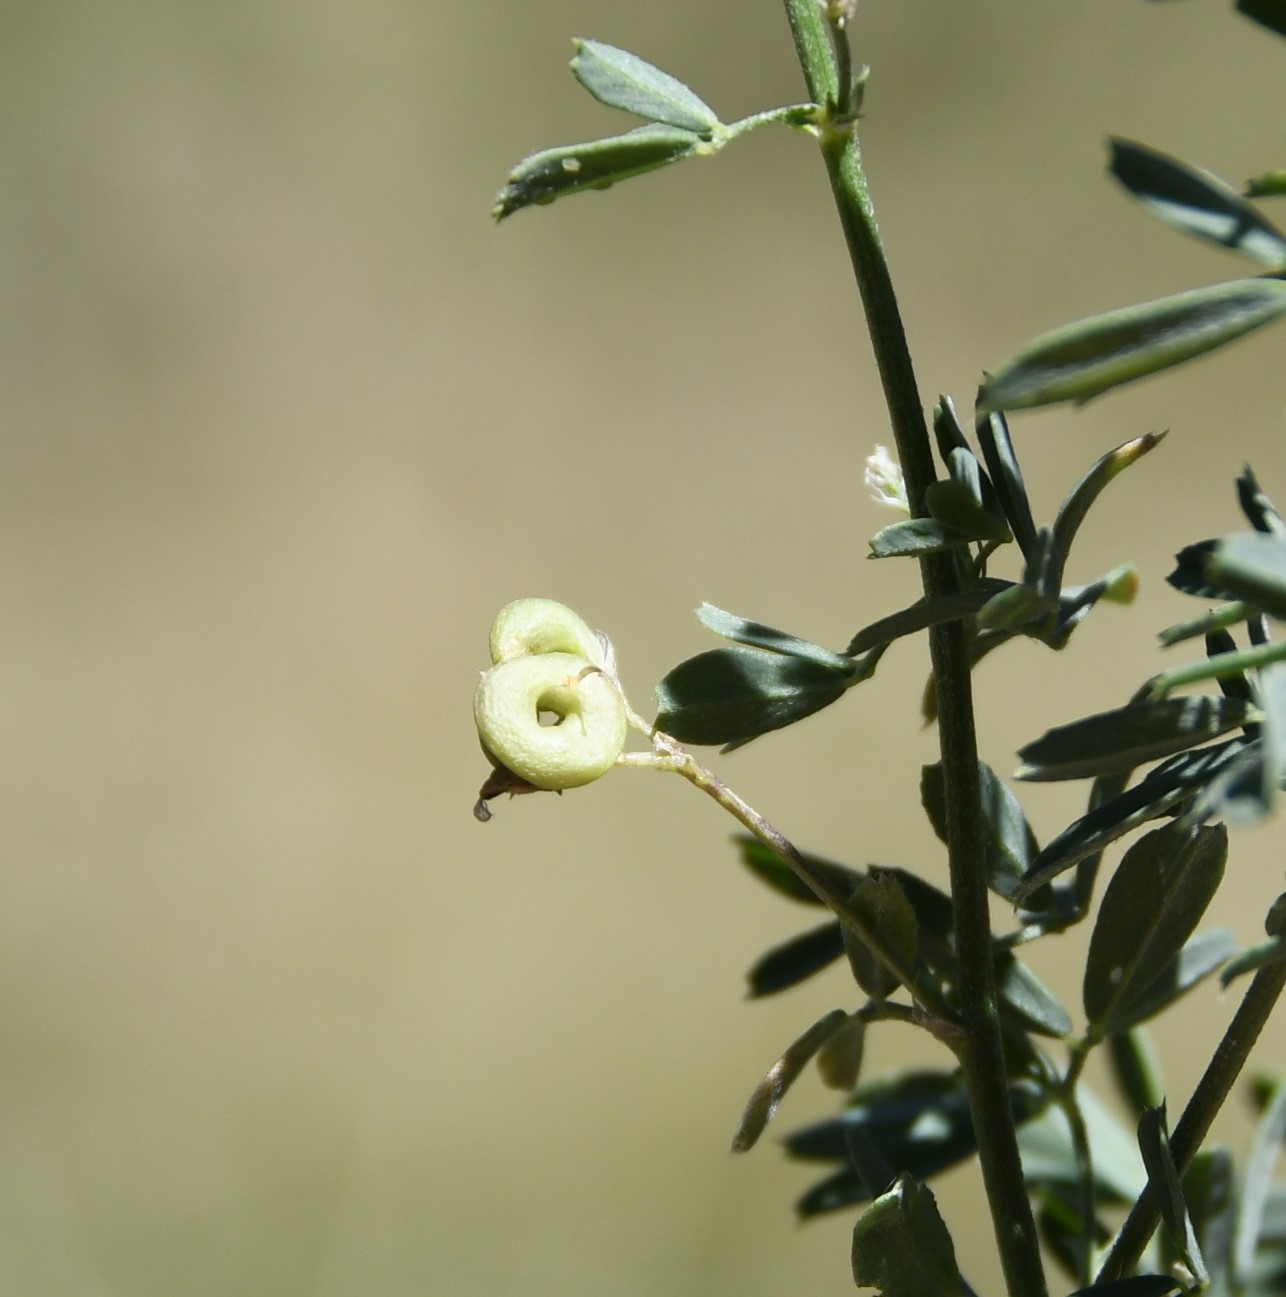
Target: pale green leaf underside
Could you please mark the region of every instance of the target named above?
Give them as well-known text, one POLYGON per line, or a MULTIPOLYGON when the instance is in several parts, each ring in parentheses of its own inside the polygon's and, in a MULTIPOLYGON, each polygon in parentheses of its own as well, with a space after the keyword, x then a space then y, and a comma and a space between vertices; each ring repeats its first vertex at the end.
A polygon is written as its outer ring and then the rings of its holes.
POLYGON ((1099 316, 1043 334, 986 378, 979 393, 979 411, 1030 408, 1067 401, 1083 402, 1107 390, 1209 352, 1286 313, 1286 281, 1268 278, 1234 281, 1191 291, 1099 316))
POLYGON ((576 40, 571 68, 578 81, 600 102, 654 122, 706 135, 715 131, 721 124, 713 110, 682 82, 625 50, 591 40, 576 40))

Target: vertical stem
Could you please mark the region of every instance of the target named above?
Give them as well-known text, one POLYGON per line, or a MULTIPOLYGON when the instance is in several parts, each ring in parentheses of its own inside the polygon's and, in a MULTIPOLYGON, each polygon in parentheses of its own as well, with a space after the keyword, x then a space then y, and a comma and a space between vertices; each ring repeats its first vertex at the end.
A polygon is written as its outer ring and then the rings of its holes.
MULTIPOLYGON (((983 853, 977 750, 969 663, 962 625, 958 620, 929 629, 930 650, 937 691, 939 732, 948 817, 948 855, 960 972, 961 1014, 967 1042, 960 1055, 997 1244, 1010 1297, 1043 1297, 1047 1290, 1034 1220, 1023 1177, 1009 1095, 992 961, 990 920, 983 853)), ((935 478, 930 441, 907 343, 864 174, 854 121, 836 119, 832 110, 819 127, 820 141, 862 302, 914 516, 923 516, 925 491, 935 478)), ((816 0, 784 0, 809 91, 819 106, 830 111, 842 100, 832 39, 816 0)), ((960 593, 951 557, 937 554, 920 560, 925 595, 940 598, 960 593)))
MULTIPOLYGON (((1203 1142, 1286 985, 1286 963, 1278 962, 1258 970, 1170 1138, 1171 1152, 1179 1175, 1184 1173, 1203 1142)), ((1137 1264, 1160 1219, 1157 1197, 1149 1186, 1133 1206, 1099 1273, 1097 1283, 1127 1276, 1137 1264)))

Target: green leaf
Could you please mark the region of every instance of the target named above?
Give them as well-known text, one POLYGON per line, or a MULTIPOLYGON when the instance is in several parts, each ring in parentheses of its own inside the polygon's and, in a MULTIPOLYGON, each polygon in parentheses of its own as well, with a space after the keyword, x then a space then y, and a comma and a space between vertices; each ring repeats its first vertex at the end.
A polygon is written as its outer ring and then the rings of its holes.
POLYGON ((1064 1008, 1028 967, 1006 950, 997 961, 996 974, 997 991, 1003 1007, 1016 1015, 1024 1027, 1039 1034, 1062 1040, 1071 1034, 1073 1027, 1072 1021, 1064 1008))
MULTIPOLYGON (((1205 1262, 1213 1281, 1212 1292, 1225 1292, 1232 1245, 1236 1181, 1233 1159, 1226 1148, 1209 1147, 1197 1151, 1182 1179, 1182 1191, 1205 1262)), ((1171 1265, 1179 1258, 1167 1253, 1164 1259, 1171 1265)))
MULTIPOLYGON (((919 951, 918 926, 915 913, 896 877, 890 871, 872 870, 853 893, 850 903, 882 936, 906 968, 914 967, 919 951)), ((882 1001, 899 986, 899 979, 877 954, 845 923, 842 930, 843 947, 858 986, 872 998, 882 1001)))
POLYGON ((931 516, 959 535, 972 540, 1003 541, 1011 539, 1008 528, 1003 519, 980 503, 975 493, 975 487, 968 482, 950 478, 933 482, 925 492, 925 504, 931 516))
POLYGON ((498 221, 528 206, 547 204, 561 197, 594 189, 606 189, 612 184, 665 166, 695 154, 714 151, 697 133, 669 126, 648 125, 622 135, 585 143, 547 149, 525 158, 513 169, 493 208, 493 215, 498 221))
MULTIPOLYGON (((983 844, 988 885, 1003 898, 1012 899, 1019 883, 1038 854, 1037 842, 1019 803, 1003 780, 985 763, 979 762, 980 804, 983 822, 983 844)), ((946 814, 945 787, 940 762, 921 768, 921 801, 937 836, 945 844, 949 842, 946 814)))
MULTIPOLYGON (((742 862, 752 873, 768 886, 787 898, 811 906, 824 907, 825 903, 801 880, 784 860, 756 838, 748 834, 737 834, 733 838, 742 862)), ((847 893, 855 889, 862 876, 859 872, 841 864, 807 853, 802 853, 813 866, 829 876, 839 889, 847 893)))
POLYGON ((1208 580, 1228 597, 1256 604, 1275 617, 1286 620, 1286 540, 1278 536, 1253 532, 1233 534, 1218 541, 1206 558, 1205 571, 1208 580))
MULTIPOLYGON (((784 1143, 789 1155, 800 1160, 842 1163, 843 1169, 806 1193, 796 1206, 804 1218, 870 1200, 872 1192, 851 1165, 849 1138, 854 1130, 869 1140, 878 1154, 892 1168, 924 1180, 972 1155, 977 1147, 963 1083, 957 1072, 913 1071, 860 1084, 843 1113, 788 1134, 784 1143)), ((1016 1082, 1010 1095, 1016 1122, 1024 1123, 1041 1111, 1047 1101, 1032 1085, 1016 1082)))
POLYGON ((1286 195, 1286 170, 1277 170, 1264 173, 1247 181, 1246 188, 1246 196, 1252 198, 1280 196, 1286 195))
POLYGON ((949 463, 952 452, 958 449, 969 450, 969 445, 962 428, 953 402, 949 396, 940 396, 934 407, 932 418, 932 425, 940 458, 944 463, 949 463))
POLYGON ((761 998, 793 987, 829 966, 844 954, 845 946, 839 921, 832 921, 808 931, 770 950, 757 961, 747 973, 751 998, 761 998))
POLYGON ((1134 1012, 1143 996, 1180 951, 1207 908, 1221 880, 1227 848, 1227 833, 1223 826, 1193 830, 1174 823, 1155 830, 1134 844, 1122 859, 1104 894, 1089 946, 1083 985, 1083 1007, 1090 1026, 1101 1036, 1125 1029, 1141 1019, 1134 1012))
POLYGON ((1108 1058, 1114 1080, 1134 1113, 1138 1114, 1164 1103, 1165 1091, 1158 1062, 1145 1029, 1140 1027, 1135 1027, 1110 1036, 1107 1041, 1108 1058))
POLYGON ((711 650, 679 664, 657 686, 658 713, 656 727, 683 743, 735 746, 814 714, 842 697, 850 681, 853 664, 849 662, 847 673, 804 658, 786 656, 745 648, 711 650))
POLYGON ((1286 36, 1286 0, 1237 0, 1237 10, 1247 17, 1279 35, 1286 36))
POLYGON ((829 1088, 847 1091, 852 1090, 857 1083, 864 1051, 865 1023, 859 1016, 851 1015, 848 1022, 827 1039, 817 1054, 817 1068, 823 1083, 829 1088))
POLYGON ((988 537, 965 534, 937 518, 916 518, 903 520, 886 526, 869 539, 870 558, 909 557, 941 552, 988 537))
MULTIPOLYGON (((1147 1182, 1135 1140, 1111 1108, 1083 1083, 1077 1087, 1076 1098, 1089 1138, 1095 1201, 1111 1204, 1134 1202, 1147 1182)), ((1082 1170, 1066 1118, 1057 1106, 1051 1105, 1019 1130, 1018 1138, 1025 1179, 1032 1187, 1042 1190, 1053 1188, 1078 1192, 1082 1170)))
POLYGON ((1137 142, 1114 138, 1110 140, 1112 174, 1155 216, 1184 232, 1239 253, 1273 270, 1286 264, 1286 238, 1232 187, 1212 174, 1137 142))
POLYGON ((1139 1118, 1138 1131, 1139 1145, 1159 1212, 1180 1258, 1199 1284, 1204 1287, 1210 1280, 1193 1223, 1184 1198, 1181 1180, 1172 1155, 1164 1105, 1143 1111, 1139 1118))
MULTIPOLYGON (((1148 774, 1139 783, 1099 803, 1050 841, 1042 850, 1015 893, 1019 901, 1078 861, 1101 851, 1107 845, 1150 820, 1165 814, 1192 792, 1216 779, 1233 763, 1244 748, 1244 741, 1236 739, 1177 755, 1148 774)), ((1118 777, 1104 776, 1104 782, 1118 777)))
POLYGON ((830 1036, 847 1024, 849 1016, 845 1011, 836 1009, 824 1015, 790 1045, 773 1065, 752 1094, 740 1119, 732 1144, 732 1152, 747 1152, 756 1142, 775 1112, 782 1098, 807 1064, 830 1036))
POLYGON ((570 66, 578 81, 600 102, 658 123, 705 135, 713 134, 722 124, 713 110, 682 82, 629 52, 596 41, 579 39, 573 42, 577 51, 570 66))
POLYGON ((856 1285, 876 1287, 885 1297, 960 1297, 963 1282, 957 1266, 952 1241, 930 1189, 904 1174, 899 1176, 893 1187, 872 1203, 853 1228, 852 1267, 856 1285))
POLYGON ((1286 521, 1260 486, 1252 469, 1248 465, 1237 478, 1236 485, 1239 505, 1255 531, 1286 537, 1286 521))
POLYGON ((846 651, 846 656, 853 657, 901 638, 933 626, 975 615, 984 604, 998 592, 1009 587, 1011 583, 984 578, 976 588, 959 594, 919 600, 908 607, 866 626, 854 636, 846 651))
POLYGON ((986 465, 1005 516, 1024 557, 1029 558, 1036 541, 1036 530, 1023 477, 1003 414, 994 412, 976 418, 976 432, 986 465))
POLYGON ((1232 1265, 1234 1289, 1239 1290, 1248 1280, 1262 1232, 1265 1209, 1273 1183, 1273 1173, 1286 1136, 1286 1079, 1277 1079, 1256 1128, 1254 1141, 1246 1164, 1241 1197, 1234 1226, 1232 1265))
POLYGON ((1152 1019, 1221 967, 1236 950, 1236 941, 1229 929, 1215 928, 1193 936, 1157 976, 1130 1001, 1121 1005, 1111 1025, 1113 1031, 1152 1019))
POLYGON ((1061 505, 1052 527, 1052 550, 1057 564, 1055 586, 1061 585, 1062 575, 1074 539, 1090 508, 1108 484, 1127 468, 1153 449, 1162 441, 1166 434, 1162 432, 1145 434, 1121 445, 1099 458, 1075 486, 1061 505))
POLYGON ((1146 763, 1184 751, 1246 724, 1255 714, 1254 708, 1241 699, 1209 696, 1191 696, 1140 702, 1051 729, 1018 751, 1022 763, 1015 777, 1030 781, 1053 781, 1084 778, 1128 771, 1146 763))
POLYGON ((708 603, 703 603, 696 611, 697 618, 706 628, 723 637, 737 643, 815 662, 850 675, 854 669, 853 664, 847 657, 759 622, 751 621, 720 609, 708 603))
POLYGON ((1101 315, 1041 335, 985 379, 978 397, 982 412, 1036 407, 1067 401, 1082 403, 1103 392, 1214 350, 1286 313, 1286 280, 1270 279, 1239 280, 1195 290, 1101 315))

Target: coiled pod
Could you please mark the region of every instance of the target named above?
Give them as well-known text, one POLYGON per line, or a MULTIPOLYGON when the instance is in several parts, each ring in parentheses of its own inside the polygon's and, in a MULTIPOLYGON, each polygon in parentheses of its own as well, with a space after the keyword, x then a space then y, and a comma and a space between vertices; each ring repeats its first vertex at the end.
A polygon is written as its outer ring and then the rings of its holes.
POLYGON ((590 783, 611 769, 624 748, 628 731, 627 710, 612 671, 610 646, 571 610, 551 599, 521 599, 504 607, 493 622, 490 639, 493 666, 482 674, 474 699, 475 721, 483 748, 493 763, 536 789, 560 791, 590 783), (553 724, 542 724, 542 717, 551 717, 553 724))

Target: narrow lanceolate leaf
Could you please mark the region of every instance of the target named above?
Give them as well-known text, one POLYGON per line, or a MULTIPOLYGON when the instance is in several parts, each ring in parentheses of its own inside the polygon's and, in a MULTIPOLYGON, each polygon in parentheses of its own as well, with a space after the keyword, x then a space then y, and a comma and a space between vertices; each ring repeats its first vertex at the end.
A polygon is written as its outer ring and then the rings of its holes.
POLYGON ((1286 36, 1286 0, 1237 0, 1237 9, 1244 15, 1279 35, 1286 36))
MULTIPOLYGON (((972 535, 935 518, 917 518, 903 520, 886 526, 869 539, 872 558, 915 556, 937 553, 978 540, 988 539, 988 535, 972 535)), ((992 530, 990 522, 984 530, 992 530)))
POLYGON ((1240 196, 1234 188, 1212 174, 1137 142, 1112 138, 1110 171, 1153 215, 1185 232, 1239 253, 1273 270, 1286 264, 1286 237, 1240 196))
POLYGON ((1170 824, 1145 835, 1126 852, 1105 892, 1091 939, 1083 985, 1083 1003, 1087 1020, 1101 1037, 1139 1022, 1138 1004, 1177 956, 1204 913, 1221 880, 1227 848, 1227 832, 1222 826, 1190 830, 1179 824, 1170 824))
POLYGON ((1016 777, 1031 781, 1052 781, 1083 778, 1128 771, 1146 763, 1184 751, 1246 724, 1254 714, 1253 706, 1240 698, 1195 696, 1134 703, 1113 711, 1094 715, 1051 730, 1019 751, 1021 762, 1016 777))
POLYGON ((648 125, 622 135, 576 145, 551 148, 529 156, 513 169, 493 208, 493 215, 498 221, 528 206, 547 204, 561 197, 594 189, 606 189, 612 184, 665 166, 692 155, 714 151, 697 133, 663 125, 648 125))
POLYGON ((1256 604, 1275 617, 1286 619, 1286 540, 1278 536, 1256 532, 1235 534, 1217 542, 1207 556, 1205 565, 1207 578, 1217 588, 1228 593, 1224 596, 1256 604))
MULTIPOLYGON (((1102 851, 1105 846, 1153 819, 1165 814, 1195 790, 1206 786, 1234 765, 1246 746, 1241 740, 1232 739, 1171 758, 1134 785, 1094 803, 1090 810, 1046 844, 1014 894, 1019 901, 1078 861, 1102 851)), ((1105 783, 1119 777, 1101 777, 1105 783)))
MULTIPOLYGON (((1012 898, 1017 886, 1037 855, 1037 842, 1018 802, 1009 788, 986 763, 979 762, 980 801, 983 823, 983 845, 988 885, 1006 900, 1012 898)), ((946 813, 945 785, 940 762, 921 768, 921 801, 937 836, 946 844, 949 840, 946 813)))
POLYGON ((975 588, 959 594, 921 600, 862 629, 851 641, 846 651, 847 656, 854 657, 899 638, 939 624, 972 616, 995 594, 1008 587, 1009 583, 987 577, 975 588))
POLYGON ((760 998, 793 987, 827 967, 841 957, 845 949, 841 926, 836 920, 808 931, 769 951, 758 960, 747 974, 750 998, 760 998))
MULTIPOLYGON (((1183 1195, 1212 1280, 1212 1292, 1226 1292, 1231 1251, 1237 1180, 1232 1156, 1226 1148, 1215 1146, 1198 1150, 1182 1178, 1183 1195)), ((1179 1258, 1163 1251, 1163 1258, 1170 1263, 1179 1258)))
POLYGON ((697 618, 706 628, 727 639, 748 646, 810 660, 843 672, 852 672, 852 664, 843 656, 828 649, 758 622, 746 619, 718 608, 708 603, 703 603, 696 611, 697 618))
POLYGON ((845 691, 851 679, 852 663, 843 671, 804 658, 784 656, 748 648, 710 650, 675 667, 656 688, 659 708, 656 727, 683 743, 739 745, 763 734, 795 722, 835 702, 845 691))
POLYGON ((774 1064, 750 1097, 737 1128, 732 1145, 732 1152, 746 1152, 756 1143, 787 1090, 825 1041, 848 1022, 849 1016, 845 1011, 836 1009, 826 1014, 794 1041, 774 1064))
POLYGON ((877 1288, 886 1297, 959 1297, 964 1285, 956 1263, 952 1240, 930 1189, 905 1174, 899 1176, 892 1188, 875 1200, 855 1225, 852 1247, 852 1268, 856 1285, 877 1288))
POLYGON ((573 42, 577 51, 570 66, 578 81, 599 101, 654 122, 702 134, 711 134, 722 125, 713 110, 682 82, 629 52, 600 42, 578 39, 573 42))
POLYGON ((1036 530, 1024 481, 1003 414, 997 412, 981 416, 976 421, 976 432, 986 465, 1006 518, 1024 557, 1029 557, 1036 540, 1036 530))
POLYGON ((979 408, 983 412, 1037 407, 1067 401, 1082 403, 1103 392, 1214 350, 1286 313, 1286 281, 1278 279, 1248 279, 1211 286, 1101 315, 1042 335, 986 378, 979 393, 979 408))
POLYGON ((1255 531, 1286 537, 1286 522, 1260 485, 1252 469, 1248 465, 1237 478, 1236 486, 1239 504, 1255 531))
POLYGON ((1079 481, 1061 505, 1052 527, 1052 549, 1058 564, 1059 578, 1057 584, 1061 585, 1061 574, 1073 541, 1091 506, 1109 483, 1123 471, 1157 446, 1166 434, 1162 432, 1144 434, 1117 447, 1100 458, 1079 481))
POLYGON ((1190 1213, 1184 1198, 1182 1183, 1172 1154, 1164 1104, 1144 1111, 1139 1120, 1138 1129, 1139 1146, 1161 1216, 1180 1259, 1202 1287, 1208 1284, 1209 1276, 1190 1213))
MULTIPOLYGON (((733 839, 743 864, 761 881, 783 896, 807 905, 821 907, 825 905, 780 857, 757 839, 747 834, 738 834, 733 839)), ((806 853, 805 857, 814 868, 827 875, 839 890, 849 893, 856 887, 862 876, 859 872, 839 863, 806 853)))
POLYGON ((1112 1076, 1132 1111, 1140 1114, 1146 1109, 1156 1107, 1164 1103, 1165 1090, 1158 1061, 1145 1029, 1140 1027, 1127 1030, 1112 1036, 1107 1043, 1108 1058, 1112 1076))

